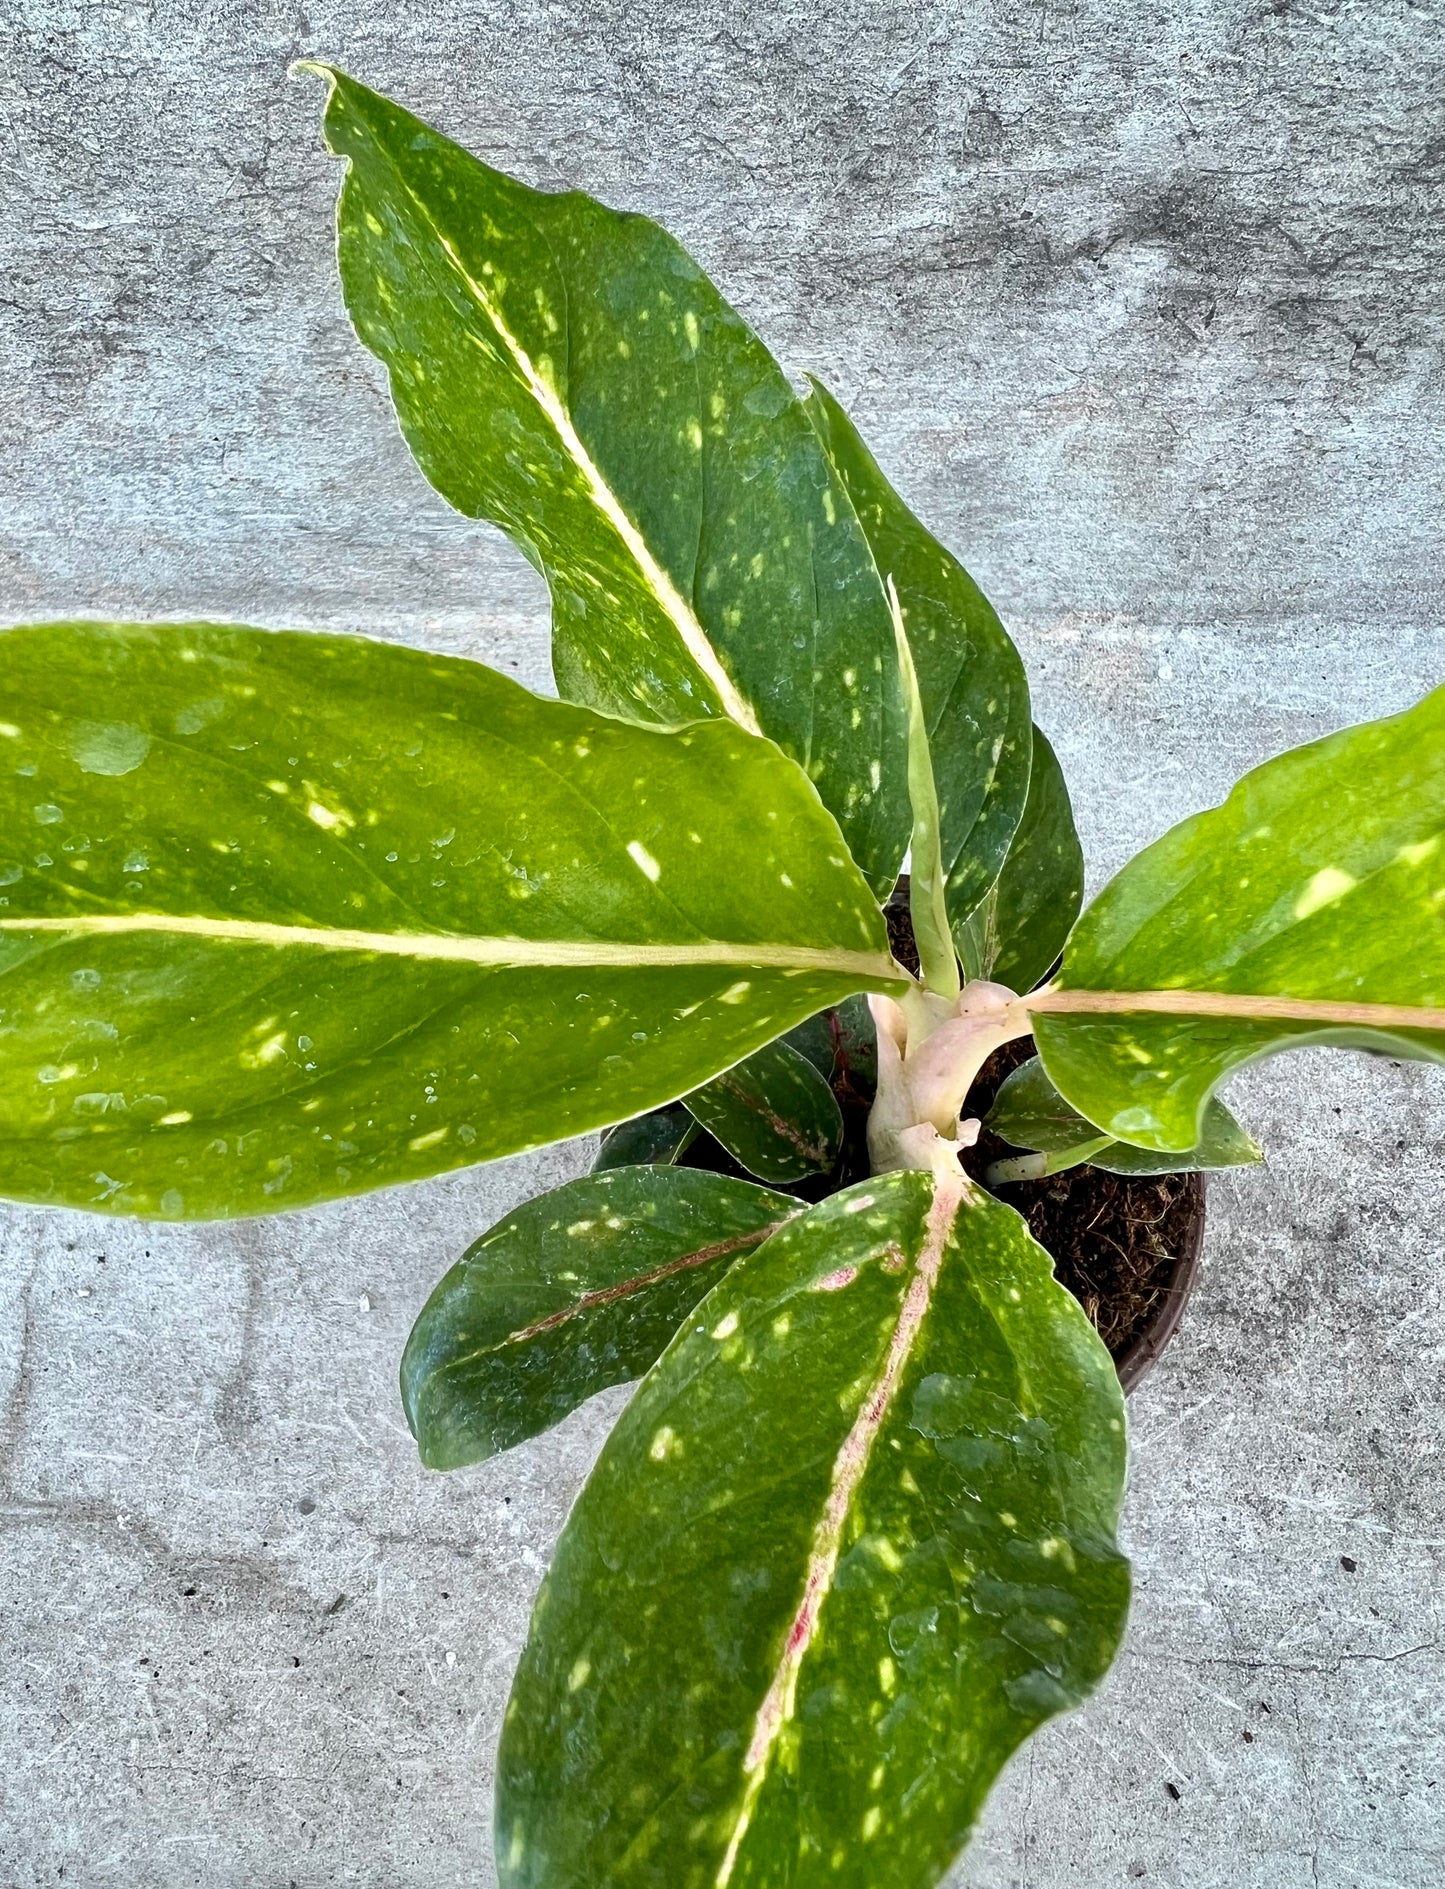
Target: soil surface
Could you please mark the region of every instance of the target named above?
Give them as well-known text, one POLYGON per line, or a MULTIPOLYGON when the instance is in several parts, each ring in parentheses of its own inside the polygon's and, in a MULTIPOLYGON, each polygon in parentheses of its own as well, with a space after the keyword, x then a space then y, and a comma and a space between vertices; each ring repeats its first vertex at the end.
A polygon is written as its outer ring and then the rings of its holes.
MULTIPOLYGON (((1027 1219, 1032 1235, 1054 1258, 1056 1276, 1078 1301, 1118 1363, 1168 1309, 1179 1259, 1193 1248, 1203 1210, 1203 1185, 1197 1173, 1151 1177, 1122 1177, 1085 1165, 1051 1177, 999 1187, 994 1192, 1027 1219)), ((1007 1073, 1034 1053, 1031 1037, 1005 1045, 988 1060, 970 1092, 964 1113, 982 1118, 1007 1073)), ((962 1158, 966 1171, 980 1179, 989 1162, 1016 1152, 986 1130, 962 1158)))

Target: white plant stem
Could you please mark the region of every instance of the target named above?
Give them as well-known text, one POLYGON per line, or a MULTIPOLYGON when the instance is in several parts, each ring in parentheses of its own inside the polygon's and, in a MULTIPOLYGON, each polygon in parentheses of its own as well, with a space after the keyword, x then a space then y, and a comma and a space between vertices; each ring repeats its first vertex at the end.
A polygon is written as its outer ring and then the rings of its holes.
POLYGON ((883 995, 870 995, 869 1002, 877 1030, 879 1060, 878 1089, 867 1127, 872 1172, 957 1164, 957 1150, 977 1139, 978 1121, 960 1122, 960 1111, 977 1074, 996 1048, 1029 1032, 1031 1025, 1025 1002, 1005 986, 975 980, 951 1002, 916 985, 899 1003, 883 995))

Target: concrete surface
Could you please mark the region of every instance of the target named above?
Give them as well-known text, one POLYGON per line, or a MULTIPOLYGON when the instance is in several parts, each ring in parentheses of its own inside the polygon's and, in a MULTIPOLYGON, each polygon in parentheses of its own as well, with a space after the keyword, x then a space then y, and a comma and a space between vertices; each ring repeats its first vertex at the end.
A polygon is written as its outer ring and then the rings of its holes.
MULTIPOLYGON (((469 653, 545 682, 544 599, 519 557, 443 508, 416 476, 338 304, 328 236, 336 173, 317 147, 318 88, 285 81, 296 53, 332 54, 532 181, 583 185, 668 220, 791 363, 829 376, 919 507, 964 554, 1021 638, 1098 873, 1282 744, 1403 705, 1445 673, 1439 558, 1445 41, 1439 5, 1391 0, 1184 0, 1167 10, 1096 0, 911 6, 712 0, 684 12, 609 0, 408 0, 396 7, 14 0, 6 14, 0 121, 0 611, 213 615, 364 630, 469 653)), ((583 1165, 572 1147, 399 1194, 261 1224, 183 1231, 0 1209, 0 1886, 487 1886, 491 1749, 536 1580, 617 1399, 495 1464, 445 1480, 419 1471, 403 1430, 393 1376, 408 1324, 434 1278, 497 1212, 583 1165)), ((1127 1527, 1140 1584, 1130 1644, 1102 1695, 1014 1765, 957 1880, 971 1889, 1433 1889, 1445 1876, 1442 1425, 1445 1074, 1310 1055, 1254 1072, 1235 1096, 1271 1153, 1267 1172, 1214 1185, 1205 1282, 1176 1346, 1133 1403, 1136 1459, 1127 1527)))

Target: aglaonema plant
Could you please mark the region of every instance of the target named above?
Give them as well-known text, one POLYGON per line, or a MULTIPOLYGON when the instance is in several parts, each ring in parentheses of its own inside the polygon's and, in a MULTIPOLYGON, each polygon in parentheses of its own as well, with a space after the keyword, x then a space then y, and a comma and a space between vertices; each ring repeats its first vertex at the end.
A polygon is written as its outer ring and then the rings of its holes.
POLYGON ((1445 696, 1279 756, 1141 853, 1081 914, 1082 864, 1058 761, 1035 729, 1020 658, 979 589, 901 502, 836 401, 816 382, 804 397, 682 249, 647 219, 511 182, 357 82, 329 70, 328 141, 349 162, 339 208, 340 275, 355 328, 386 367, 404 435, 428 479, 460 511, 501 526, 549 583, 557 701, 472 664, 360 638, 197 624, 45 623, 0 637, 0 1191, 13 1200, 183 1221, 295 1209, 611 1126, 595 1171, 508 1215, 438 1285, 405 1351, 402 1396, 425 1463, 454 1470, 539 1433, 602 1386, 642 1378, 572 1512, 541 1590, 500 1739, 496 1863, 508 1889, 932 1885, 958 1852, 1000 1767, 1029 1732, 1097 1684, 1124 1632, 1130 1576, 1114 1539, 1126 1475, 1124 1398, 1108 1353, 1017 1213, 963 1171, 969 1087, 992 1050, 1031 1035, 1037 1051, 1001 1089, 988 1125, 1018 1152, 989 1168, 990 1185, 1088 1162, 1128 1175, 1243 1163, 1259 1153, 1215 1095, 1234 1068, 1302 1043, 1445 1055, 1445 696), (881 910, 908 853, 918 976, 894 960, 881 910), (872 1098, 864 1173, 846 1172, 841 1090, 872 1098), (701 1138, 752 1178, 689 1164, 701 1138))

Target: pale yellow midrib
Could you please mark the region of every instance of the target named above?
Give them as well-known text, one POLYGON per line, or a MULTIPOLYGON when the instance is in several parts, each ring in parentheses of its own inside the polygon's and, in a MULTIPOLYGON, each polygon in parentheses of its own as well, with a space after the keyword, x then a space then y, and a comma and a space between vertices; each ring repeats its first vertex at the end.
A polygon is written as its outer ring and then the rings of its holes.
POLYGON ((1293 998, 1279 995, 1165 988, 1139 991, 1094 990, 1048 987, 1019 999, 1020 1006, 1031 1015, 1126 1017, 1132 1014, 1214 1017, 1239 1021, 1318 1023, 1325 1027, 1400 1028, 1445 1030, 1445 1009, 1430 1006, 1317 998, 1293 998))
POLYGON ((745 969, 830 972, 860 979, 863 983, 897 985, 906 977, 885 955, 799 946, 752 944, 713 940, 670 944, 577 940, 547 940, 295 926, 260 921, 149 913, 0 918, 0 932, 54 933, 85 937, 154 933, 280 948, 297 947, 494 967, 659 968, 716 965, 745 969))
POLYGON ((450 240, 442 233, 420 203, 413 197, 452 265, 511 354, 532 395, 558 435, 564 449, 582 473, 594 504, 612 527, 639 568, 644 581, 675 628, 689 656, 710 682, 727 714, 751 734, 762 734, 757 718, 717 655, 703 626, 653 553, 579 436, 563 403, 532 361, 530 354, 510 329, 486 287, 471 275, 450 240))

